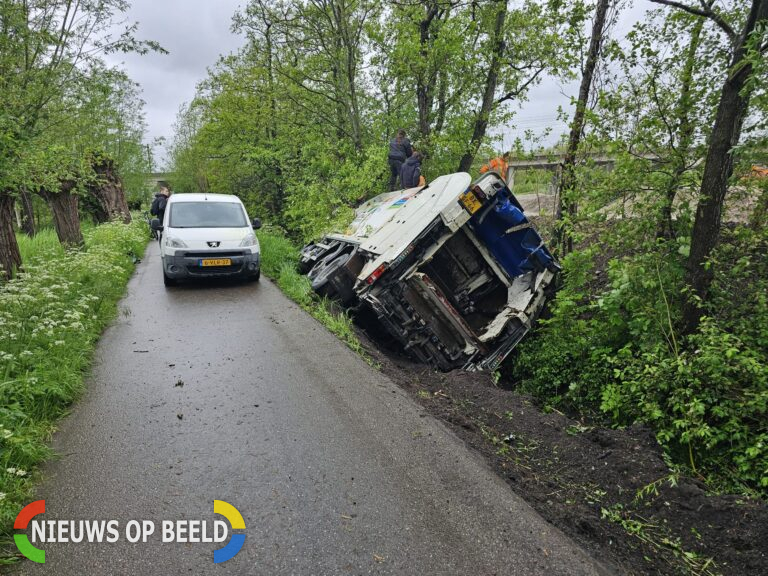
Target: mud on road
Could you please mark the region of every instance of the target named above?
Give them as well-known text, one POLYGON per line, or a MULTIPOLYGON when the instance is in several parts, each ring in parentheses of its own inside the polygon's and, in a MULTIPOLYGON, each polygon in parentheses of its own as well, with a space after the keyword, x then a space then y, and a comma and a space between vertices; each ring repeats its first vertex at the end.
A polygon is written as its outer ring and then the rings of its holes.
POLYGON ((468 445, 480 452, 516 493, 525 499, 546 519, 595 555, 619 567, 622 574, 730 574, 762 576, 768 573, 768 504, 732 495, 715 496, 706 494, 703 484, 696 479, 680 478, 674 487, 670 484, 668 467, 650 429, 639 427, 617 430, 588 426, 558 413, 544 414, 529 397, 495 386, 489 374, 458 371, 438 373, 391 353, 384 353, 362 331, 358 332, 369 354, 380 364, 382 371, 415 397, 425 409, 447 423, 468 445))

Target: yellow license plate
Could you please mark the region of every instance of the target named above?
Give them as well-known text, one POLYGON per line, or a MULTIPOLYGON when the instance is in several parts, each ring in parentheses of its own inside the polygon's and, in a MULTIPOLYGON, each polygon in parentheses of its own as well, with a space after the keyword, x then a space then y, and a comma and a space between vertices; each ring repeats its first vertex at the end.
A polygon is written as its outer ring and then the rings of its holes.
POLYGON ((476 212, 482 207, 482 203, 480 202, 472 191, 467 191, 460 196, 460 201, 467 210, 472 214, 476 212))
POLYGON ((231 259, 228 258, 224 259, 201 259, 198 264, 202 267, 217 266, 231 266, 232 264, 231 259))

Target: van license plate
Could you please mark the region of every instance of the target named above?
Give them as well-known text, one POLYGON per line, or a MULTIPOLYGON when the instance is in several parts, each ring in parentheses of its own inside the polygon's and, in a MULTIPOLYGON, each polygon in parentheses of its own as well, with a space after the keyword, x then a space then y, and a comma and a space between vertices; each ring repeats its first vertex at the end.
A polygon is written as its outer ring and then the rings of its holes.
POLYGON ((482 207, 482 203, 480 202, 472 191, 466 191, 459 198, 462 205, 468 210, 470 214, 474 214, 476 212, 482 207))
POLYGON ((232 266, 232 261, 228 258, 224 259, 203 259, 199 260, 199 266, 203 267, 216 266, 232 266))

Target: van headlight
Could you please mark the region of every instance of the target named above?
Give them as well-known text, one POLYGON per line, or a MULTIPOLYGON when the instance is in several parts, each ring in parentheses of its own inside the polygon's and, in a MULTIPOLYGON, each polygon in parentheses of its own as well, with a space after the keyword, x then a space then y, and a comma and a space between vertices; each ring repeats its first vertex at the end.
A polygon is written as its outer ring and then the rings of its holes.
POLYGON ((185 248, 187 247, 186 243, 182 240, 174 237, 166 236, 166 245, 170 247, 179 248, 185 248))
POLYGON ((256 238, 255 234, 250 234, 243 238, 243 239, 240 244, 240 247, 246 247, 257 246, 258 244, 257 238, 256 238))

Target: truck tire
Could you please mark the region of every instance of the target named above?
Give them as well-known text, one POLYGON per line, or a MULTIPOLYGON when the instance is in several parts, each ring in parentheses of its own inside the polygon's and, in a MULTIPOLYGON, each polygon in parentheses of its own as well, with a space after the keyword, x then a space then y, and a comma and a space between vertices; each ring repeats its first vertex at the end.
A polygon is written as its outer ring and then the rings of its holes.
POLYGON ((326 269, 342 254, 345 248, 344 244, 338 243, 327 250, 323 257, 318 259, 312 268, 308 271, 307 276, 310 280, 314 290, 315 286, 320 287, 327 281, 326 269), (320 280, 320 278, 324 278, 324 280, 320 280))
POLYGON ((352 257, 352 253, 344 253, 334 258, 325 264, 316 274, 312 279, 311 284, 313 290, 322 296, 326 296, 331 298, 335 295, 336 291, 331 280, 334 274, 338 273, 341 269, 352 257))

